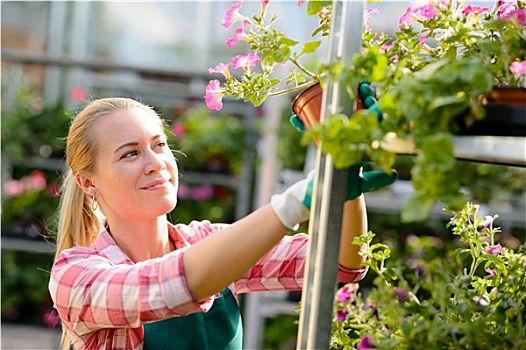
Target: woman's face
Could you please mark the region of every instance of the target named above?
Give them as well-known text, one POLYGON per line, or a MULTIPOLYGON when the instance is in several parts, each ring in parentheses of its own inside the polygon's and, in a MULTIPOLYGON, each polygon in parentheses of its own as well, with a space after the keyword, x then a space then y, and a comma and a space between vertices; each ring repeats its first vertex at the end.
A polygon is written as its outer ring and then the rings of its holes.
POLYGON ((177 203, 178 171, 176 161, 169 147, 162 127, 157 117, 140 107, 127 110, 122 110, 100 117, 99 121, 94 130, 95 143, 98 150, 95 163, 95 172, 91 178, 92 184, 96 189, 97 199, 108 218, 111 215, 123 218, 146 219, 154 218, 165 214, 171 211, 177 203))

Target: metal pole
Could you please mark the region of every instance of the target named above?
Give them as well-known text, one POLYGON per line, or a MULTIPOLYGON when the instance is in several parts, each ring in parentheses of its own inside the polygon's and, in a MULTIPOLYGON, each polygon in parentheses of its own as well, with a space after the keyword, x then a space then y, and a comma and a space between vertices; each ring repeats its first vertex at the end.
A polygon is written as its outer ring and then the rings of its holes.
MULTIPOLYGON (((334 293, 335 291, 343 206, 345 194, 347 170, 334 169, 331 157, 323 154, 318 147, 316 163, 317 171, 314 181, 313 200, 309 225, 309 232, 310 238, 307 255, 305 278, 303 288, 297 349, 327 349, 330 343, 331 325, 334 293)), ((333 11, 331 29, 331 38, 329 44, 329 62, 339 58, 345 63, 349 61, 354 53, 358 53, 361 47, 361 41, 364 7, 365 0, 348 2, 350 1, 333 1, 333 11)), ((323 93, 322 108, 320 119, 322 123, 331 113, 335 113, 339 106, 343 107, 343 112, 350 114, 353 110, 353 102, 348 99, 345 92, 345 86, 339 82, 328 81, 323 93)))

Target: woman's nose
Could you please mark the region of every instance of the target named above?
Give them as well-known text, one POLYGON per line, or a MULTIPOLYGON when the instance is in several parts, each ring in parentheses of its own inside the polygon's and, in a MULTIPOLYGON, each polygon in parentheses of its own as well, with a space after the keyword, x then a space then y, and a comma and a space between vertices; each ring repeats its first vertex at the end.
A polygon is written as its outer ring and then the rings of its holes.
POLYGON ((145 173, 148 174, 159 171, 164 169, 166 165, 162 154, 157 154, 151 150, 145 153, 147 154, 146 159, 145 173))

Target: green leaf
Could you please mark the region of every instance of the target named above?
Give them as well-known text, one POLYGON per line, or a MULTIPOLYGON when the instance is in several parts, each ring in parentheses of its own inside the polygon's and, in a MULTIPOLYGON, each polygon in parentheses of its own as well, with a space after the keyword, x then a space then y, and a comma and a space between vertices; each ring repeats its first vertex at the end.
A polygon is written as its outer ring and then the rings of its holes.
POLYGON ((321 45, 321 41, 315 41, 313 42, 309 42, 304 44, 300 53, 311 53, 315 52, 320 45, 321 45))
POLYGON ((307 15, 311 16, 313 15, 317 15, 319 11, 321 11, 323 8, 332 4, 332 1, 321 1, 315 0, 317 1, 308 1, 307 14, 307 15))
POLYGON ((299 42, 286 37, 282 37, 279 42, 283 45, 288 46, 295 46, 299 42))
POLYGON ((485 254, 481 257, 490 261, 496 265, 499 269, 504 270, 505 268, 505 264, 503 260, 496 256, 491 254, 485 254))

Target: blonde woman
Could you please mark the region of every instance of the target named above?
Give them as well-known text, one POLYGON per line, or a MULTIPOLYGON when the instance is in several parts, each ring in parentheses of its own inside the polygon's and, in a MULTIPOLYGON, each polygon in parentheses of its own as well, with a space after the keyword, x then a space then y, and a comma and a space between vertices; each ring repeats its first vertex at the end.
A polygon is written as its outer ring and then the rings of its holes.
MULTIPOLYGON (((168 146, 161 119, 152 109, 134 100, 125 98, 108 98, 92 101, 73 119, 67 139, 67 163, 69 170, 64 182, 60 208, 56 258, 52 268, 49 289, 62 323, 65 347, 79 349, 240 349, 242 345, 242 322, 237 300, 238 293, 274 290, 298 290, 302 287, 307 241, 306 234, 286 235, 295 225, 309 218, 308 201, 304 202, 310 179, 301 180, 281 194, 273 196, 270 203, 232 224, 215 224, 205 221, 174 225, 167 220, 167 215, 177 204, 178 168, 172 152, 168 146)), ((365 204, 360 191, 357 197, 346 202, 345 206, 338 278, 340 282, 359 281, 366 273, 358 248, 350 243, 354 237, 367 231, 365 204)))

